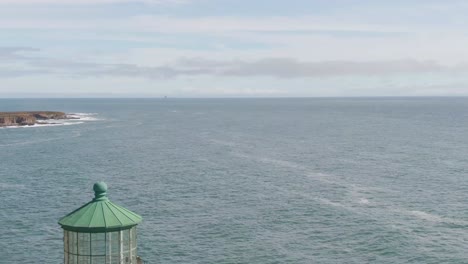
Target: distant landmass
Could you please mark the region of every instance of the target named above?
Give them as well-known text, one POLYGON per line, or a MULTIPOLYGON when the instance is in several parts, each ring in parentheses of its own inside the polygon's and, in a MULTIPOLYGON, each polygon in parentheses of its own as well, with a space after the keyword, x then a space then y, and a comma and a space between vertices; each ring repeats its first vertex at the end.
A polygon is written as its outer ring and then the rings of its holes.
POLYGON ((73 117, 69 117, 66 113, 62 112, 50 111, 27 111, 25 112, 0 112, 0 127, 15 126, 29 126, 37 124, 43 124, 42 121, 46 120, 73 119, 73 117))

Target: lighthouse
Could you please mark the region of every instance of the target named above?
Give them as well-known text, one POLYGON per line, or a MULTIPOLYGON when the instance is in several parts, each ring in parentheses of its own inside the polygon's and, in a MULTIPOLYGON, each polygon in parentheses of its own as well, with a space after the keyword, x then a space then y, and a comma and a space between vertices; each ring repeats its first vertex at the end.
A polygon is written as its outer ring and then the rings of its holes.
POLYGON ((61 226, 64 232, 64 264, 138 264, 142 262, 139 258, 137 263, 137 238, 136 227, 142 221, 142 217, 135 213, 111 202, 107 196, 107 185, 103 182, 96 182, 93 187, 95 196, 91 201, 87 203, 63 217, 58 222, 61 226))

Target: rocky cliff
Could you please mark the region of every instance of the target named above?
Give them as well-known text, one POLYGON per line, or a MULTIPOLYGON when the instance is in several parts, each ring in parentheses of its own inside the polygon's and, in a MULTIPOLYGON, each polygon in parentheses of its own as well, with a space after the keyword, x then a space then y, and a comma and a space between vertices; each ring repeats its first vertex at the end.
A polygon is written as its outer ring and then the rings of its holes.
POLYGON ((20 126, 33 125, 41 122, 37 120, 61 119, 67 119, 67 115, 63 112, 41 111, 33 111, 29 112, 0 112, 0 127, 5 126, 20 126))

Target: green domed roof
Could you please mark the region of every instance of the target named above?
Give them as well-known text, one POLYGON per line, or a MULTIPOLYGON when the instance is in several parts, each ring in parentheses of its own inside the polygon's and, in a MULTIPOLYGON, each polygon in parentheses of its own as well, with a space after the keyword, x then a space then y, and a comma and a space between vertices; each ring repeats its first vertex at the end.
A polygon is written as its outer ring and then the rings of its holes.
POLYGON ((91 201, 60 219, 59 222, 63 229, 71 231, 82 232, 107 232, 125 229, 127 229, 136 225, 142 220, 142 217, 128 210, 109 201, 107 197, 107 185, 103 182, 99 182, 94 184, 93 188, 95 192, 95 198, 91 201))

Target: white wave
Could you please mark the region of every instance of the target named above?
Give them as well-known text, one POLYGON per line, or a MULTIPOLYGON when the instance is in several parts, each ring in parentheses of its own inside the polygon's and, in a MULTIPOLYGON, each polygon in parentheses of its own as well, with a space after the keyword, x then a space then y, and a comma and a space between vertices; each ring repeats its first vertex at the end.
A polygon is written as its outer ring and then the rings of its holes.
POLYGON ((392 210, 394 212, 407 215, 422 220, 430 222, 439 223, 451 224, 455 225, 468 226, 468 221, 460 219, 458 219, 450 217, 441 216, 434 214, 422 211, 416 210, 409 210, 401 208, 392 210))
POLYGON ((18 126, 9 126, 0 128, 1 129, 21 129, 30 128, 45 127, 54 126, 58 126, 63 125, 58 123, 56 124, 49 123, 47 124, 36 124, 32 125, 18 126))
POLYGON ((0 189, 26 189, 26 188, 24 184, 18 184, 2 183, 0 181, 0 189))
POLYGON ((95 117, 86 116, 70 115, 66 115, 70 118, 73 118, 69 120, 73 120, 90 121, 97 121, 102 120, 95 117))
POLYGON ((370 202, 368 199, 364 198, 360 198, 358 202, 360 204, 366 205, 371 203, 370 202))
POLYGON ((68 116, 66 117, 73 118, 68 121, 72 120, 89 121, 98 121, 103 119, 96 118, 97 113, 70 113, 66 115, 68 116))
POLYGON ((284 193, 293 194, 301 197, 307 199, 317 202, 321 204, 334 207, 338 207, 346 210, 353 211, 355 209, 351 206, 341 203, 337 201, 333 201, 326 198, 304 192, 296 191, 286 188, 278 186, 275 186, 275 189, 280 191, 284 193))
MULTIPOLYGON (((336 176, 316 171, 298 163, 285 160, 276 159, 264 156, 263 157, 254 155, 251 155, 239 152, 233 152, 232 155, 241 158, 258 161, 262 163, 269 164, 276 166, 290 169, 298 171, 298 175, 303 175, 311 179, 328 184, 334 185, 341 186, 345 188, 349 188, 350 186, 347 182, 343 182, 343 180, 336 176)), ((224 142, 222 141, 211 140, 211 141, 219 144, 223 144, 229 146, 231 143, 227 141, 224 142)))
POLYGON ((65 122, 61 124, 64 125, 72 125, 81 124, 85 122, 65 122))
POLYGON ((316 200, 323 204, 335 207, 338 207, 350 210, 352 210, 352 208, 343 204, 338 202, 334 202, 328 199, 324 198, 316 198, 316 200))
POLYGON ((209 141, 215 144, 221 145, 224 146, 232 147, 236 146, 236 143, 229 141, 220 140, 214 139, 210 139, 209 141))
POLYGON ((8 127, 9 128, 29 128, 46 127, 61 126, 74 125, 81 124, 85 122, 61 122, 59 123, 48 123, 36 124, 28 126, 24 126, 8 127))
POLYGON ((407 212, 408 214, 424 220, 435 222, 444 222, 444 221, 443 217, 425 212, 416 210, 411 210, 407 212))
POLYGON ((71 114, 67 114, 70 115, 85 116, 91 116, 98 115, 98 113, 69 113, 71 114))
POLYGON ((80 118, 79 119, 79 120, 86 121, 98 121, 103 120, 98 118, 92 117, 82 117, 80 118))

